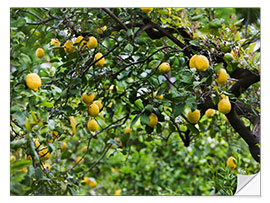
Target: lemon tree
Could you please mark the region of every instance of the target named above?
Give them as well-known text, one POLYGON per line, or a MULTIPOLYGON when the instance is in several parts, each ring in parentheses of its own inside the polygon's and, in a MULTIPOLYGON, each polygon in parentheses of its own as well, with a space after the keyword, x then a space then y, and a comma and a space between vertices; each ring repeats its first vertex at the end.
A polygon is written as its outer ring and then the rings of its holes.
POLYGON ((233 195, 236 190, 236 174, 253 174, 260 171, 260 19, 260 9, 253 8, 61 8, 11 8, 10 13, 10 179, 10 195, 233 195))

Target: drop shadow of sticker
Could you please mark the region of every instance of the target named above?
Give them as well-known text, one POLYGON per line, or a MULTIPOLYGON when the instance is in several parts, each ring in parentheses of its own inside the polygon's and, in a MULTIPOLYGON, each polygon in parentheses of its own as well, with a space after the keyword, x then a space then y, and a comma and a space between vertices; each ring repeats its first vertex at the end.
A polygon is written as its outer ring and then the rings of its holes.
POLYGON ((234 194, 236 196, 259 196, 261 195, 260 182, 260 172, 252 175, 237 175, 237 186, 236 190, 234 194))

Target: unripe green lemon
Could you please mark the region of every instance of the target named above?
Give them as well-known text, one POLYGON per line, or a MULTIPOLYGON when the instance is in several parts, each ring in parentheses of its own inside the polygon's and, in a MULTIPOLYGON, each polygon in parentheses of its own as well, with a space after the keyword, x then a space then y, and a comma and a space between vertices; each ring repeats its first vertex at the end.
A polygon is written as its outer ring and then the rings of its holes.
POLYGON ((231 53, 227 53, 223 56, 225 57, 223 58, 229 62, 231 62, 234 58, 234 57, 231 53))
POLYGON ((196 110, 192 112, 191 110, 188 112, 187 119, 189 122, 194 124, 195 123, 198 121, 199 121, 200 117, 200 112, 197 108, 196 110))

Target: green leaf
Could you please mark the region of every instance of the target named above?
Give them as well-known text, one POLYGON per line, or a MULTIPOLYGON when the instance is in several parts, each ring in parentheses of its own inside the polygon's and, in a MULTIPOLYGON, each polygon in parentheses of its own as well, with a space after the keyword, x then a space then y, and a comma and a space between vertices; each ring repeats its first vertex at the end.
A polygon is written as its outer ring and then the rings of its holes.
POLYGON ((173 114, 172 112, 173 117, 177 117, 178 116, 184 111, 185 107, 185 102, 180 102, 176 104, 173 108, 173 114))
POLYGON ((38 181, 39 180, 43 177, 43 172, 41 168, 39 167, 38 166, 35 170, 35 177, 38 181))
POLYGON ((199 130, 193 125, 188 123, 186 125, 190 131, 196 134, 199 134, 199 130))
POLYGON ((198 42, 194 40, 190 40, 189 43, 194 46, 201 47, 201 44, 198 42))
POLYGON ((17 141, 15 140, 10 143, 10 148, 15 149, 19 148, 23 145, 27 143, 27 140, 25 139, 21 139, 17 141))
POLYGON ((27 112, 26 111, 22 112, 20 111, 18 111, 13 114, 12 115, 16 120, 21 127, 23 127, 25 123, 27 115, 27 112))
POLYGON ((149 115, 148 117, 146 114, 144 114, 140 117, 140 122, 141 120, 142 124, 148 124, 150 121, 149 115))
POLYGON ((52 103, 48 102, 42 102, 41 105, 45 107, 52 108, 54 105, 52 103))
POLYGON ((12 174, 17 171, 21 169, 25 168, 32 164, 32 160, 18 160, 20 161, 13 162, 10 167, 10 174, 12 174))
POLYGON ((135 102, 135 107, 136 107, 140 110, 144 108, 143 104, 141 99, 137 99, 135 102))
POLYGON ((137 121, 141 115, 141 113, 140 113, 138 114, 137 114, 131 122, 130 128, 132 128, 132 127, 137 121))

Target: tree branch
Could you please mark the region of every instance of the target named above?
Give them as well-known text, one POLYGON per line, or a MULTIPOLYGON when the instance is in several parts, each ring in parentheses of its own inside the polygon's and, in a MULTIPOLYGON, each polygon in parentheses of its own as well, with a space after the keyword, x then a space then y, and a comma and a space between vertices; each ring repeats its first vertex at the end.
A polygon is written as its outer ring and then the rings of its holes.
POLYGON ((104 11, 116 21, 121 27, 127 31, 128 29, 128 27, 116 16, 115 15, 115 14, 111 12, 108 8, 102 8, 103 12, 104 11))

